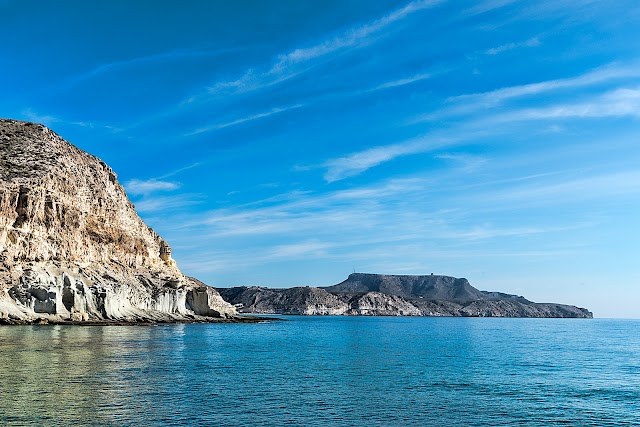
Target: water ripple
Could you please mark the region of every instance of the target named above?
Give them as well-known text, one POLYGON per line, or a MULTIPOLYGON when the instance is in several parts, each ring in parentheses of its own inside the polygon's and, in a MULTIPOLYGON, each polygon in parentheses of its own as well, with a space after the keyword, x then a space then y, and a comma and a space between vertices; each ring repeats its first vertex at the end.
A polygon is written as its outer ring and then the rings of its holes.
POLYGON ((111 327, 36 326, 0 327, 0 425, 121 425, 366 426, 440 426, 444 425, 505 426, 611 426, 640 425, 640 346, 639 321, 548 319, 371 318, 339 317, 291 317, 291 321, 246 325, 173 325, 153 327, 111 327))

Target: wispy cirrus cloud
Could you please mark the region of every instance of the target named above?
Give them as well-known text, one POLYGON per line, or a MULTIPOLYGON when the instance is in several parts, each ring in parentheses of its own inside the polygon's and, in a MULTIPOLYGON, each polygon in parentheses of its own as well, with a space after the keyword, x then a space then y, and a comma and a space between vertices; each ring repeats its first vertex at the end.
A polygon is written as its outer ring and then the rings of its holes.
POLYGON ((123 183, 128 194, 134 197, 133 201, 138 212, 144 214, 151 214, 160 212, 177 211, 202 203, 204 199, 204 195, 191 193, 175 193, 182 187, 179 182, 168 181, 155 178, 145 180, 133 179, 123 183))
MULTIPOLYGON (((511 239, 533 239, 538 242, 546 234, 570 234, 598 226, 598 222, 587 217, 550 221, 528 218, 508 225, 484 219, 483 211, 529 209, 529 205, 512 202, 523 199, 539 207, 574 202, 575 198, 561 196, 580 189, 583 200, 602 200, 612 196, 606 187, 620 180, 632 181, 638 173, 616 176, 597 176, 567 181, 565 176, 554 175, 526 176, 501 186, 498 192, 493 184, 487 188, 474 188, 465 193, 447 191, 448 197, 441 199, 436 207, 432 202, 434 196, 452 178, 451 171, 443 171, 436 176, 389 180, 375 184, 324 193, 298 193, 275 198, 267 205, 250 207, 242 205, 196 214, 173 231, 180 241, 200 241, 204 248, 195 255, 200 261, 189 260, 181 267, 222 270, 304 259, 343 261, 346 253, 350 260, 365 260, 376 264, 390 262, 394 266, 400 258, 419 266, 425 258, 463 258, 475 252, 464 249, 511 239), (239 257, 236 244, 242 246, 243 257, 239 257), (251 242, 248 256, 246 242, 251 242), (217 242, 211 246, 205 242, 217 242)), ((531 256, 545 256, 558 251, 558 247, 539 245, 525 251, 531 256)), ((618 191, 617 196, 637 193, 640 189, 637 184, 629 183, 618 191)), ((514 257, 525 252, 511 251, 514 257)), ((483 254, 496 253, 488 249, 483 254)))
MULTIPOLYGON (((200 127, 185 134, 184 136, 192 136, 229 127, 236 126, 244 123, 249 122, 303 107, 319 100, 324 99, 333 95, 324 94, 314 99, 313 99, 306 104, 300 103, 288 106, 280 107, 275 107, 270 110, 253 114, 236 119, 224 122, 219 122, 209 125, 200 127)), ((410 77, 398 79, 386 82, 366 90, 359 90, 351 92, 340 93, 340 97, 357 96, 376 91, 395 88, 411 84, 431 78, 433 74, 427 73, 420 73, 410 77)), ((300 166, 296 166, 298 170, 308 169, 308 167, 300 166)), ((230 82, 229 85, 234 86, 236 82, 230 82)))
POLYGON ((303 104, 297 104, 285 107, 277 107, 265 112, 254 114, 230 121, 215 124, 199 128, 184 135, 186 136, 190 136, 238 125, 244 123, 265 118, 277 114, 283 113, 287 111, 303 107, 303 104))
POLYGON ((199 194, 176 194, 178 195, 158 196, 146 196, 139 200, 134 201, 137 212, 148 214, 148 213, 165 212, 172 210, 179 210, 202 203, 205 198, 199 194))
POLYGON ((31 109, 26 109, 22 111, 22 115, 28 120, 35 123, 39 123, 48 126, 55 123, 63 121, 57 117, 50 115, 37 113, 31 109))
POLYGON ((488 226, 486 225, 473 227, 465 229, 447 230, 441 233, 435 232, 434 237, 463 241, 470 241, 499 238, 508 237, 523 237, 540 234, 556 233, 566 231, 583 229, 597 225, 593 222, 583 222, 576 224, 571 224, 563 226, 539 226, 517 227, 506 227, 488 226))
POLYGON ((420 73, 422 74, 417 74, 411 77, 394 80, 383 83, 367 91, 368 92, 387 89, 394 88, 407 85, 424 80, 431 78, 431 74, 427 73, 420 73))
POLYGON ((508 6, 516 2, 516 0, 487 0, 476 5, 464 11, 463 14, 468 15, 476 15, 488 12, 508 6))
MULTIPOLYGON (((225 122, 221 122, 198 128, 185 134, 185 136, 190 136, 221 129, 238 125, 267 117, 306 106, 308 104, 299 103, 293 105, 282 107, 276 107, 264 112, 253 114, 233 120, 225 122)), ((420 73, 410 77, 393 80, 381 84, 370 89, 354 91, 340 94, 341 97, 352 96, 356 96, 372 92, 399 87, 412 84, 421 81, 431 78, 433 74, 427 73, 420 73)), ((313 102, 327 97, 326 93, 310 102, 313 102)), ((229 82, 229 87, 236 85, 236 82, 229 82)), ((298 166, 297 169, 304 169, 304 166, 298 166)))
POLYGON ((117 132, 119 129, 113 126, 84 121, 77 121, 65 119, 61 117, 48 114, 42 114, 37 112, 30 108, 22 110, 21 115, 27 120, 35 123, 39 123, 49 127, 55 124, 60 124, 76 126, 87 128, 102 128, 112 132, 117 132))
POLYGON ((585 87, 608 82, 631 78, 640 78, 640 68, 637 63, 630 63, 628 64, 612 64, 592 70, 579 76, 561 79, 556 79, 522 85, 506 87, 487 92, 461 95, 449 98, 447 102, 462 102, 466 103, 473 102, 473 106, 478 107, 492 105, 514 98, 537 95, 563 89, 571 89, 585 87))
POLYGON ((333 246, 329 243, 316 240, 307 240, 305 241, 289 244, 275 246, 268 254, 268 258, 280 258, 293 259, 310 256, 318 257, 326 255, 327 249, 329 249, 333 246))
POLYGON ((443 147, 453 142, 445 139, 431 138, 425 136, 408 140, 403 142, 384 146, 380 146, 353 153, 342 157, 331 159, 323 164, 326 169, 324 176, 325 180, 330 183, 354 176, 374 167, 399 157, 421 153, 443 147))
POLYGON ((522 47, 537 47, 541 45, 541 43, 538 37, 534 37, 522 42, 513 42, 505 44, 486 50, 485 53, 489 55, 495 55, 515 49, 522 47))
MULTIPOLYGON (((290 233, 301 233, 318 228, 321 216, 323 224, 339 229, 357 223, 361 226, 374 225, 368 218, 381 206, 376 207, 380 201, 394 199, 400 195, 424 191, 425 179, 408 178, 406 179, 392 179, 378 184, 320 194, 296 191, 279 195, 266 200, 238 206, 233 209, 222 209, 208 212, 195 218, 185 220, 180 229, 198 229, 202 227, 208 228, 214 237, 290 233), (345 209, 346 206, 358 206, 357 210, 345 209)), ((386 209, 392 208, 382 206, 386 209)))
POLYGON ((487 113, 487 109, 501 106, 512 100, 528 97, 533 98, 557 92, 576 90, 586 88, 591 88, 595 89, 599 86, 609 86, 627 81, 637 82, 640 77, 640 69, 637 62, 621 64, 616 63, 603 66, 574 77, 544 81, 500 88, 491 91, 467 94, 446 98, 448 106, 430 113, 419 115, 407 122, 411 124, 436 121, 445 118, 459 116, 468 116, 478 113, 483 114, 487 113))
POLYGON ((89 70, 71 77, 64 83, 67 87, 72 86, 105 74, 129 68, 136 67, 163 62, 167 62, 183 60, 187 58, 200 58, 217 56, 238 50, 239 49, 220 49, 210 50, 188 49, 178 49, 172 51, 125 59, 101 64, 89 70))
POLYGON ((155 179, 143 180, 133 179, 124 183, 124 186, 128 193, 134 195, 148 195, 152 193, 166 191, 172 191, 180 188, 180 184, 176 182, 172 182, 155 179))
POLYGON ((640 87, 634 88, 621 88, 593 96, 579 102, 557 104, 544 107, 519 109, 492 117, 488 120, 493 123, 535 120, 570 119, 591 118, 622 117, 640 118, 640 87))
POLYGON ((533 97, 564 89, 568 90, 639 78, 640 69, 630 64, 612 64, 572 78, 560 79, 503 88, 488 92, 450 97, 447 102, 459 105, 422 116, 409 122, 413 124, 425 121, 433 121, 450 116, 467 116, 466 120, 446 131, 441 132, 438 138, 428 137, 413 138, 399 143, 375 147, 328 160, 321 165, 326 168, 324 177, 327 182, 333 182, 358 175, 374 167, 401 157, 418 154, 456 144, 474 137, 474 131, 486 134, 499 133, 505 131, 489 125, 534 120, 549 120, 567 118, 630 117, 640 117, 640 88, 636 87, 615 89, 604 93, 593 93, 583 96, 581 101, 550 104, 545 98, 545 104, 535 108, 508 108, 498 113, 492 111, 488 113, 487 107, 498 105, 509 100, 527 96, 533 97))
MULTIPOLYGON (((183 114, 185 108, 197 108, 207 102, 222 96, 248 93, 278 84, 308 71, 320 64, 347 50, 366 46, 377 36, 384 35, 384 30, 410 16, 424 10, 437 6, 447 0, 415 0, 375 20, 347 29, 336 36, 305 47, 301 47, 273 56, 270 65, 251 67, 233 78, 216 81, 197 94, 187 97, 167 112, 149 120, 156 120, 167 115, 183 114)), ((201 126, 185 134, 193 135, 237 125, 266 117, 302 106, 302 103, 287 107, 276 107, 269 111, 260 112, 230 121, 201 126)), ((384 83, 373 89, 351 93, 353 95, 407 85, 431 77, 425 73, 384 83)), ((155 60, 154 57, 146 60, 155 60)))
POLYGON ((420 1, 414 1, 376 20, 361 26, 350 29, 339 36, 307 48, 298 48, 284 55, 280 55, 276 64, 272 67, 271 71, 280 71, 286 69, 292 65, 314 59, 342 49, 352 47, 361 43, 371 36, 381 31, 390 25, 405 18, 410 15, 421 10, 430 8, 444 1, 440 0, 422 0, 420 1))
MULTIPOLYGON (((380 34, 389 26, 411 15, 444 2, 444 0, 417 0, 409 3, 380 18, 362 25, 350 28, 337 36, 306 47, 297 48, 285 53, 276 56, 271 66, 265 69, 257 68, 251 68, 239 77, 229 80, 218 81, 207 88, 207 95, 213 95, 252 91, 285 81, 314 67, 316 62, 335 53, 367 44, 373 36, 380 34)), ((187 99, 187 104, 203 97, 201 95, 187 99)))
POLYGON ((491 203, 505 203, 510 204, 516 202, 522 207, 537 205, 547 206, 574 203, 587 200, 605 200, 620 197, 628 197, 640 194, 640 172, 636 170, 623 170, 612 173, 596 173, 586 176, 569 179, 555 180, 539 183, 529 183, 525 185, 515 186, 497 191, 484 192, 481 196, 483 201, 491 203))
POLYGON ((219 270, 243 268, 272 262, 285 261, 289 262, 302 260, 311 257, 317 259, 322 258, 324 259, 333 257, 330 252, 338 245, 332 242, 327 242, 316 239, 309 239, 280 245, 276 245, 267 249, 262 248, 258 249, 247 248, 246 251, 247 256, 242 257, 238 257, 227 252, 211 250, 202 251, 187 259, 186 262, 181 262, 180 267, 189 271, 204 272, 219 271, 219 270))
POLYGON ((434 156, 435 158, 449 161, 453 163, 458 167, 460 171, 467 172, 473 171, 477 169, 488 162, 488 159, 482 156, 472 155, 464 153, 442 153, 434 156))
MULTIPOLYGON (((453 146, 472 139, 484 137, 491 134, 491 131, 469 131, 459 128, 451 131, 431 134, 409 139, 393 144, 369 148, 340 157, 328 160, 320 166, 326 169, 324 176, 325 181, 330 183, 358 175, 374 167, 401 157, 426 153, 453 146)), ((479 156, 451 153, 442 153, 435 157, 442 159, 450 160, 469 170, 484 163, 487 160, 479 156)), ((500 129, 494 129, 493 133, 499 133, 500 129)))
POLYGON ((195 193, 181 192, 182 186, 181 182, 165 180, 168 178, 176 175, 184 171, 200 166, 203 162, 196 162, 196 163, 180 168, 165 174, 160 177, 143 180, 139 179, 131 179, 123 184, 127 193, 131 196, 136 208, 139 213, 148 214, 171 211, 180 211, 202 203, 207 199, 203 194, 195 193))
POLYGON ((185 171, 201 166, 205 162, 199 161, 179 168, 171 171, 162 175, 157 178, 154 179, 158 180, 163 180, 170 177, 177 175, 185 171))

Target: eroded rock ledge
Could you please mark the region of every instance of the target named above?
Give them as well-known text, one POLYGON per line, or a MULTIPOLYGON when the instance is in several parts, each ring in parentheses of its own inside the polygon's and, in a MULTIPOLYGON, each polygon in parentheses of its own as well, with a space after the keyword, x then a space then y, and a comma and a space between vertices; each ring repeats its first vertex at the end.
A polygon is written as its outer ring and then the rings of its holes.
POLYGON ((467 279, 438 275, 412 276, 353 273, 345 281, 333 286, 323 288, 303 287, 280 289, 253 287, 217 288, 222 297, 243 313, 310 315, 366 315, 389 316, 453 316, 476 317, 522 317, 593 318, 592 313, 586 309, 568 305, 548 303, 534 303, 520 296, 496 292, 481 291, 471 286, 467 279))
POLYGON ((233 306, 225 302, 215 290, 194 279, 184 276, 172 258, 170 246, 140 219, 113 171, 104 162, 72 145, 44 126, 20 121, 0 119, 0 323, 63 322, 95 322, 99 321, 132 322, 209 321, 234 319, 237 313, 233 306))

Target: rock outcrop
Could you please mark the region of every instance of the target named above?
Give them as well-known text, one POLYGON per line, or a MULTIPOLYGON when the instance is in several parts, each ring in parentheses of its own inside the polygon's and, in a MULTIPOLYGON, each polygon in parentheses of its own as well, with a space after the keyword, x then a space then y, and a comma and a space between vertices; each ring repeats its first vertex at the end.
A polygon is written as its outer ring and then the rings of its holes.
POLYGON ((297 287, 286 289, 273 289, 261 287, 236 287, 234 288, 218 288, 217 290, 225 301, 231 302, 238 307, 242 307, 244 313, 280 314, 303 315, 342 315, 350 308, 347 303, 322 289, 311 287, 297 287))
POLYGON ((237 313, 214 289, 183 275, 172 258, 170 246, 140 219, 112 170, 104 162, 72 145, 44 126, 20 121, 0 119, 0 322, 7 323, 77 321, 202 321, 232 317, 237 313))
POLYGON ((337 285, 321 288, 307 287, 303 288, 275 289, 256 287, 219 288, 218 291, 225 300, 235 305, 240 312, 251 313, 323 315, 327 314, 340 315, 426 316, 505 317, 549 317, 572 318, 593 318, 592 313, 585 309, 568 305, 545 303, 534 303, 520 296, 496 292, 481 291, 473 287, 466 279, 438 275, 418 276, 353 273, 346 280, 337 285))

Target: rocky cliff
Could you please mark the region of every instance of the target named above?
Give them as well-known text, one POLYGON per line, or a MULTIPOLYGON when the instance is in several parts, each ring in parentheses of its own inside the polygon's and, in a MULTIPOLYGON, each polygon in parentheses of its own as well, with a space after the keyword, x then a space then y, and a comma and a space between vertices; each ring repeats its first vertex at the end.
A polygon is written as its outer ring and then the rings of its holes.
POLYGON ((324 315, 328 314, 339 315, 429 316, 502 317, 533 317, 592 318, 592 313, 585 309, 568 305, 545 303, 534 303, 520 296, 496 292, 487 292, 476 289, 465 279, 438 275, 421 276, 368 274, 354 273, 349 276, 347 280, 336 285, 323 288, 302 287, 286 289, 272 289, 260 287, 237 287, 217 290, 224 299, 237 307, 241 312, 253 313, 324 315))
POLYGON ((170 246, 140 219, 113 171, 101 160, 75 147, 44 126, 20 121, 0 119, 0 322, 11 323, 42 321, 171 321, 219 319, 235 316, 235 309, 223 300, 214 289, 183 275, 172 258, 170 246))

